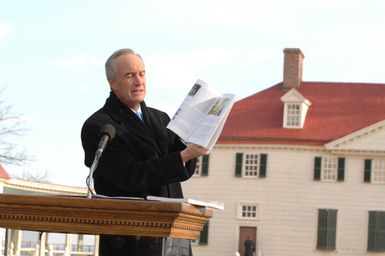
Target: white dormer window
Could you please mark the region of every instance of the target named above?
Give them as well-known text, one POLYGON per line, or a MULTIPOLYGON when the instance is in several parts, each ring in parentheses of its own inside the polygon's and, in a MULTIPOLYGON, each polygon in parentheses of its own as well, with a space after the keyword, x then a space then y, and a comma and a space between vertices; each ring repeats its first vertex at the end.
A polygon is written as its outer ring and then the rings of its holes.
POLYGON ((300 93, 294 88, 293 88, 281 97, 284 104, 283 127, 286 128, 303 128, 305 122, 306 114, 308 109, 311 104, 312 103, 308 100, 300 93))
POLYGON ((287 105, 286 103, 287 110, 286 125, 289 127, 297 128, 300 127, 301 115, 301 105, 296 103, 288 103, 287 105))

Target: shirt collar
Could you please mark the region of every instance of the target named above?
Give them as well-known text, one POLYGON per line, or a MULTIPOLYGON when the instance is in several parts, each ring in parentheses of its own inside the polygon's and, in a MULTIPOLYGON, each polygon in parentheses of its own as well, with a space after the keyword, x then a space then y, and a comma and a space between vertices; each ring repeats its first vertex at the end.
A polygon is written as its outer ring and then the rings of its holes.
POLYGON ((135 113, 140 112, 138 113, 142 113, 141 107, 139 104, 139 108, 136 110, 135 110, 131 108, 130 109, 135 113))

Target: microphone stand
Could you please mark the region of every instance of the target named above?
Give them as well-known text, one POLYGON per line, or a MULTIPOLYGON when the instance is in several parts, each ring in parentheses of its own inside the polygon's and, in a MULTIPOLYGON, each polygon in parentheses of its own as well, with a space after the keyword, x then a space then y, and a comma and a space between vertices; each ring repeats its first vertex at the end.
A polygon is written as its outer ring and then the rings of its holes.
POLYGON ((90 168, 90 171, 88 177, 87 176, 86 182, 88 189, 87 194, 87 198, 91 198, 91 197, 96 195, 96 192, 94 188, 94 183, 93 176, 94 172, 96 169, 100 158, 102 154, 104 149, 111 138, 112 139, 115 135, 115 128, 111 124, 107 124, 102 127, 101 132, 101 138, 99 142, 98 148, 95 154, 94 160, 90 168))
POLYGON ((103 151, 103 149, 98 149, 95 154, 95 157, 93 162, 90 168, 90 171, 86 181, 88 189, 87 196, 87 198, 91 198, 96 195, 96 190, 95 192, 94 185, 93 174, 95 170, 97 167, 98 163, 103 151))

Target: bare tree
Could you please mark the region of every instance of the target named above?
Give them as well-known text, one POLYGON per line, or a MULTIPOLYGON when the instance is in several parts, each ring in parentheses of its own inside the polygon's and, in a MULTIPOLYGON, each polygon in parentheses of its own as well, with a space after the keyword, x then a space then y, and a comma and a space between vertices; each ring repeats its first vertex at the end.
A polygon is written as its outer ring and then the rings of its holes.
MULTIPOLYGON (((12 109, 11 106, 5 105, 3 100, 0 97, 0 163, 12 164, 16 165, 20 165, 30 160, 25 151, 17 148, 17 145, 9 141, 10 137, 19 136, 24 135, 27 130, 21 127, 21 123, 22 124, 20 116, 16 114, 12 113, 12 109)), ((0 94, 3 96, 4 88, 0 89, 0 94)))
MULTIPOLYGON (((20 166, 32 160, 32 159, 24 150, 17 147, 17 144, 10 142, 9 139, 16 136, 23 136, 28 130, 22 127, 21 116, 12 112, 12 107, 5 104, 1 97, 4 92, 4 88, 1 88, 0 91, 0 163, 11 164, 20 166)), ((37 172, 33 173, 25 170, 21 173, 12 175, 16 178, 27 180, 44 182, 48 182, 48 174, 46 170, 45 173, 41 173, 37 172)))
POLYGON ((43 173, 39 172, 35 172, 33 173, 29 170, 30 171, 25 171, 25 170, 20 174, 14 175, 15 178, 24 179, 22 180, 36 181, 41 182, 50 183, 48 178, 48 172, 46 171, 43 173))

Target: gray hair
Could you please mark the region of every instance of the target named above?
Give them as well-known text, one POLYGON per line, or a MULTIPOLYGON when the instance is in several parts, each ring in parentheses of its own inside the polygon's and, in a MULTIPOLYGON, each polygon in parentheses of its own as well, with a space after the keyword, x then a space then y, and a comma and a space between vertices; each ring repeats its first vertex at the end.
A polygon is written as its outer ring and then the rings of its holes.
POLYGON ((105 69, 107 80, 110 81, 114 80, 116 75, 117 70, 116 69, 115 60, 120 56, 126 54, 132 54, 136 55, 141 59, 143 60, 141 56, 131 49, 129 48, 124 48, 122 49, 116 50, 107 60, 105 64, 105 69))

